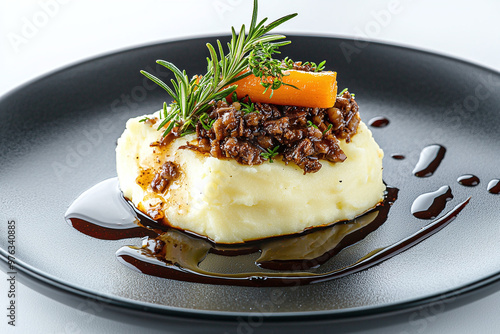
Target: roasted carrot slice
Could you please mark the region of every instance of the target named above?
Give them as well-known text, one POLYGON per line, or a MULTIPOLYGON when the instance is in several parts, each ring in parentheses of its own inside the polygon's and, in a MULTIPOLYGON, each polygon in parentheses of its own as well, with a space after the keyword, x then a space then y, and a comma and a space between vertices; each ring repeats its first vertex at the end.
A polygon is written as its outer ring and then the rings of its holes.
POLYGON ((260 83, 260 78, 250 75, 243 79, 234 83, 239 86, 236 91, 239 100, 248 95, 252 102, 270 103, 274 104, 307 107, 330 108, 335 104, 337 92, 336 72, 324 71, 326 72, 308 72, 296 70, 287 70, 287 75, 283 77, 283 83, 295 86, 296 88, 284 85, 272 92, 270 88, 264 93, 265 89, 260 83))

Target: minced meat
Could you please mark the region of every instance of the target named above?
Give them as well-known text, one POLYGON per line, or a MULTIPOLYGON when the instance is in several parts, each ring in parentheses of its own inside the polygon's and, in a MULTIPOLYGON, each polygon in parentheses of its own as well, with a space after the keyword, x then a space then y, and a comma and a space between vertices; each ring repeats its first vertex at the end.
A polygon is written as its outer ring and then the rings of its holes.
POLYGON ((151 183, 151 187, 155 192, 162 193, 166 189, 170 182, 179 176, 178 167, 174 162, 166 161, 160 168, 155 175, 151 183))
POLYGON ((360 119, 358 112, 358 106, 354 97, 346 90, 342 95, 337 97, 335 105, 331 108, 311 108, 292 106, 285 106, 261 103, 254 103, 254 111, 249 112, 243 108, 240 102, 235 102, 230 105, 223 101, 219 101, 207 112, 212 125, 208 131, 199 121, 196 127, 198 146, 189 145, 184 147, 207 153, 216 158, 232 158, 245 165, 256 165, 261 164, 267 160, 269 152, 274 149, 285 163, 293 162, 307 173, 316 172, 321 168, 321 160, 327 160, 331 162, 342 162, 347 158, 339 145, 339 139, 345 139, 347 143, 356 132, 360 119))

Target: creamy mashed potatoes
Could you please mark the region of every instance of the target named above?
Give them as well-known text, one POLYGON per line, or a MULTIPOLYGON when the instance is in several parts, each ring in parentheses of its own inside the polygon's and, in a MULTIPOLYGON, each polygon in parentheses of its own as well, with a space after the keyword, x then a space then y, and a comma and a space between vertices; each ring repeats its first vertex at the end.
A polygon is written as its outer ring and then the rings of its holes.
POLYGON ((272 164, 268 162, 254 166, 241 165, 232 159, 217 159, 190 149, 177 149, 189 142, 196 143, 196 135, 190 135, 175 139, 166 147, 149 146, 161 138, 162 132, 156 130, 156 126, 146 122, 139 122, 144 116, 128 120, 125 132, 118 141, 117 152, 117 173, 124 196, 143 212, 156 212, 164 216, 163 223, 205 236, 218 243, 238 243, 250 240, 300 232, 306 229, 356 217, 374 206, 382 200, 385 187, 382 180, 382 151, 372 137, 370 130, 361 122, 350 143, 340 142, 340 146, 348 158, 342 163, 321 162, 323 166, 318 172, 305 174, 303 170, 293 164, 285 165, 278 155, 272 164), (148 186, 157 170, 167 161, 173 161, 178 165, 180 174, 163 193, 156 193, 148 186))

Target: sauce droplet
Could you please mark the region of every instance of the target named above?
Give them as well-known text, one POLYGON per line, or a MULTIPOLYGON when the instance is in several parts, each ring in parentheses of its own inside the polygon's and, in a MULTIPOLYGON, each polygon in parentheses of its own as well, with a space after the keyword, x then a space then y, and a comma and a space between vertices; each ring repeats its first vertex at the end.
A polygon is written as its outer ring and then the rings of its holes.
POLYGON ((488 184, 487 189, 490 193, 495 194, 500 194, 500 180, 498 179, 492 179, 488 184))
POLYGON ((458 183, 464 186, 471 187, 477 186, 480 182, 480 180, 477 176, 470 174, 466 174, 461 176, 457 179, 457 181, 458 183))
POLYGON ((404 160, 405 158, 405 156, 400 154, 393 154, 391 157, 396 160, 404 160))
POLYGON ((413 171, 413 174, 418 177, 428 177, 433 175, 436 170, 439 166, 444 157, 446 152, 446 148, 442 146, 437 144, 433 144, 426 147, 421 151, 419 159, 413 171))
POLYGON ((449 186, 443 186, 437 190, 433 192, 425 193, 417 197, 413 203, 411 208, 411 212, 416 218, 423 219, 433 219, 437 217, 444 209, 446 205, 447 201, 451 200, 453 197, 451 190, 449 186))
POLYGON ((380 117, 375 117, 369 120, 368 124, 373 127, 378 128, 386 127, 390 122, 387 118, 378 116, 380 117))

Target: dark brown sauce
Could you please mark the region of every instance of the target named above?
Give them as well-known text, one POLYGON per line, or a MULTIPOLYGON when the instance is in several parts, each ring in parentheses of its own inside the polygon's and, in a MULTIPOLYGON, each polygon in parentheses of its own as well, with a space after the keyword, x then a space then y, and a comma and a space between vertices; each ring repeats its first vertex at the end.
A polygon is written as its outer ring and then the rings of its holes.
POLYGON ((185 281, 209 284, 230 285, 262 287, 291 286, 303 285, 328 281, 356 273, 374 266, 416 245, 448 225, 461 211, 469 202, 470 198, 455 207, 444 216, 429 224, 412 235, 389 246, 377 249, 367 254, 351 265, 329 272, 320 274, 309 272, 261 272, 237 274, 222 274, 205 271, 193 266, 194 262, 203 260, 207 250, 204 246, 198 247, 186 248, 180 239, 169 243, 167 253, 180 256, 161 260, 153 255, 150 248, 156 248, 156 245, 148 243, 143 248, 124 247, 117 251, 119 261, 131 268, 142 273, 154 276, 185 281), (187 256, 188 261, 183 262, 187 256))
POLYGON ((143 228, 138 226, 139 220, 134 210, 123 198, 116 178, 106 180, 98 184, 81 194, 72 204, 65 213, 65 217, 69 224, 79 231, 83 233, 99 239, 112 240, 153 235, 143 228))
POLYGON ((500 180, 498 179, 492 179, 488 184, 487 188, 488 192, 492 193, 493 194, 500 194, 500 180))
POLYGON ((233 246, 229 245, 215 245, 210 249, 211 253, 229 256, 242 255, 260 251, 260 257, 254 262, 258 267, 273 270, 285 270, 294 271, 315 268, 323 264, 343 249, 363 239, 386 222, 391 205, 397 200, 398 189, 389 187, 383 202, 373 209, 351 221, 339 222, 329 226, 318 228, 310 229, 298 234, 284 236, 249 242, 242 245, 233 246))
POLYGON ((471 187, 477 186, 480 182, 480 180, 477 176, 470 174, 466 174, 461 176, 457 179, 457 181, 458 183, 464 186, 471 187))
POLYGON ((443 186, 437 190, 433 192, 425 193, 417 197, 413 203, 411 208, 411 212, 416 218, 423 219, 433 219, 437 217, 444 209, 447 202, 453 198, 451 190, 449 186, 443 186))
POLYGON ((146 236, 142 247, 124 246, 116 252, 118 260, 130 268, 145 274, 171 279, 211 284, 251 286, 279 286, 302 285, 326 281, 346 276, 367 269, 400 253, 430 236, 451 222, 469 201, 462 203, 442 217, 411 236, 387 247, 374 250, 351 265, 337 270, 325 273, 313 273, 305 270, 319 267, 343 249, 361 240, 379 227, 387 220, 390 208, 397 198, 398 189, 388 187, 384 201, 376 207, 352 221, 337 223, 327 227, 312 229, 296 235, 271 238, 237 245, 216 245, 205 239, 194 236, 175 229, 159 225, 136 210, 124 199, 119 189, 118 182, 116 178, 101 182, 81 195, 71 206, 66 213, 66 218, 70 224, 83 233, 101 239, 114 240, 124 238, 146 236), (210 253, 225 256, 235 256, 260 252, 260 256, 255 262, 256 272, 225 274, 203 270, 199 265, 210 253), (259 268, 273 270, 275 272, 258 272, 259 268))
POLYGON ((155 237, 157 234, 153 231, 140 227, 134 224, 130 228, 120 229, 116 229, 103 227, 79 218, 67 218, 68 222, 76 229, 81 232, 87 235, 91 236, 95 238, 107 240, 119 240, 129 238, 144 237, 148 236, 151 237, 155 237))
POLYGON ((343 249, 360 241, 378 228, 387 220, 387 216, 390 208, 390 203, 386 201, 384 205, 351 221, 342 223, 338 223, 333 226, 315 231, 302 236, 274 240, 269 242, 263 243, 261 247, 261 256, 255 261, 259 267, 272 270, 285 270, 289 271, 306 270, 318 267, 329 260, 343 249))
POLYGON ((66 220, 80 232, 99 239, 115 240, 134 237, 145 237, 142 247, 126 246, 119 249, 116 254, 119 261, 134 269, 150 275, 193 282, 263 286, 272 285, 305 284, 337 278, 367 268, 366 263, 358 264, 328 274, 316 274, 304 271, 322 265, 345 248, 360 241, 378 228, 387 220, 390 208, 397 198, 399 189, 388 187, 383 202, 359 217, 351 221, 339 222, 329 226, 307 230, 298 234, 253 241, 237 245, 219 245, 202 238, 168 227, 160 225, 132 207, 123 197, 119 188, 118 179, 114 178, 101 182, 79 196, 66 212, 66 220), (256 271, 229 275, 202 270, 199 265, 209 253, 219 256, 235 256, 248 254, 260 252, 260 256, 255 261, 256 271), (282 271, 279 273, 260 273, 258 268, 282 271))
POLYGON ((69 224, 79 231, 94 238, 106 240, 119 240, 127 238, 146 237, 154 237, 167 228, 146 216, 141 212, 135 209, 122 195, 117 178, 111 178, 97 184, 80 195, 72 204, 65 213, 65 218, 69 224))
POLYGON ((368 122, 369 126, 371 126, 377 128, 382 128, 387 126, 390 122, 387 118, 379 116, 380 117, 375 117, 369 120, 368 122))
POLYGON ((396 160, 404 160, 405 158, 405 156, 400 154, 395 154, 391 155, 392 158, 396 160))
POLYGON ((413 171, 413 174, 418 177, 427 177, 432 176, 439 166, 444 157, 446 152, 446 148, 442 146, 437 144, 433 144, 425 147, 421 152, 419 159, 413 171))

